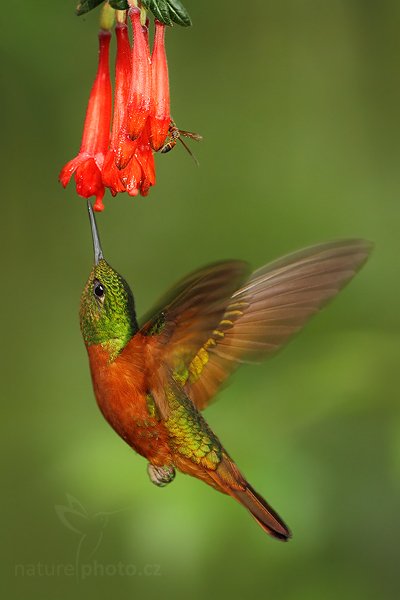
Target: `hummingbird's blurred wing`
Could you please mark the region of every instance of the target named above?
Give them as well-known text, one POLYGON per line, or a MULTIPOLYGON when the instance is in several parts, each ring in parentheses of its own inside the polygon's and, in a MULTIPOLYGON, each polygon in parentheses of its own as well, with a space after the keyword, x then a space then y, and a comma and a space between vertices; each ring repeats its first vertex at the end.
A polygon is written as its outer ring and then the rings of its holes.
POLYGON ((250 270, 247 264, 241 261, 225 261, 210 265, 191 274, 176 285, 160 302, 156 309, 152 311, 151 316, 144 317, 144 324, 139 331, 146 336, 151 336, 152 347, 158 347, 162 354, 162 359, 170 356, 169 364, 177 357, 188 365, 197 353, 199 349, 207 340, 215 327, 220 321, 233 293, 238 289, 248 276, 250 270))
POLYGON ((187 380, 188 366, 212 334, 215 327, 220 321, 233 294, 248 276, 250 270, 247 264, 241 261, 226 261, 213 264, 196 271, 177 284, 162 300, 141 328, 140 333, 148 338, 148 356, 147 365, 151 375, 148 382, 158 409, 163 418, 167 420, 171 409, 165 392, 170 386, 171 375, 176 376, 181 385, 187 380))
POLYGON ((234 292, 219 324, 188 366, 188 375, 184 389, 199 410, 207 406, 225 379, 243 362, 254 362, 277 351, 316 313, 348 283, 368 257, 373 244, 363 240, 343 240, 311 247, 284 257, 255 271, 241 288, 234 292))

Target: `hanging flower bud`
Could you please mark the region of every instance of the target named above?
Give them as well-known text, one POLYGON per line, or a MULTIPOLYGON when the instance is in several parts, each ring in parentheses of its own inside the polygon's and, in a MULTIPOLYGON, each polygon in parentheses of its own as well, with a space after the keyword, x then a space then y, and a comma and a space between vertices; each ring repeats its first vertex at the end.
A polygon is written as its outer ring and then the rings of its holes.
POLYGON ((132 70, 131 85, 128 102, 126 125, 126 129, 131 139, 134 140, 138 138, 142 132, 149 114, 151 99, 151 63, 147 35, 140 21, 140 10, 137 8, 130 8, 129 15, 132 24, 133 34, 132 57, 132 70))
POLYGON ((77 193, 84 198, 88 198, 94 195, 96 199, 94 209, 100 212, 104 207, 102 201, 105 191, 101 175, 101 171, 109 143, 111 111, 111 88, 109 68, 109 58, 110 32, 101 30, 99 34, 99 58, 97 74, 90 94, 83 131, 83 135, 79 154, 65 165, 58 178, 64 187, 69 183, 71 176, 75 171, 75 177, 77 193))
POLYGON ((165 25, 156 20, 155 23, 155 34, 154 43, 151 61, 152 83, 152 102, 150 112, 150 142, 154 151, 158 151, 164 145, 168 132, 171 120, 170 111, 170 102, 169 85, 168 68, 165 47, 165 25))

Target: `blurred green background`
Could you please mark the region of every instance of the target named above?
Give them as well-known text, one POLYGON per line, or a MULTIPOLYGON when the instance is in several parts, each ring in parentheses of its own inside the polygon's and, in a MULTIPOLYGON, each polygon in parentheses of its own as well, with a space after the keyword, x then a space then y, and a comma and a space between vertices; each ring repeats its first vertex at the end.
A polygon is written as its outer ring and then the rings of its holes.
POLYGON ((266 536, 238 504, 183 474, 164 490, 149 484, 145 461, 133 453, 106 424, 96 406, 78 322, 79 297, 93 260, 85 202, 75 196, 73 185, 64 191, 56 181, 60 167, 78 151, 86 103, 96 66, 97 11, 80 20, 74 16, 74 1, 38 0, 19 8, 2 28, 2 233, 3 305, 2 336, 3 394, 2 563, 7 598, 205 598, 267 597, 275 600, 399 598, 400 415, 398 406, 399 338, 399 270, 400 4, 395 0, 288 0, 245 3, 185 1, 195 24, 190 31, 175 27, 167 36, 174 117, 181 128, 203 133, 204 143, 191 146, 202 164, 198 169, 181 147, 157 159, 158 183, 147 198, 106 197, 106 211, 97 218, 107 259, 131 282, 141 314, 179 277, 207 262, 230 257, 244 258, 256 266, 282 254, 319 241, 349 236, 366 237, 377 244, 372 258, 353 283, 278 356, 260 367, 243 367, 206 416, 253 485, 272 503, 294 531, 293 541, 283 545, 266 536), (80 502, 73 531, 59 517, 54 506, 69 504, 68 494, 80 502), (89 573, 78 580, 70 570, 76 563, 89 565, 89 573), (104 519, 96 513, 115 512, 104 519))

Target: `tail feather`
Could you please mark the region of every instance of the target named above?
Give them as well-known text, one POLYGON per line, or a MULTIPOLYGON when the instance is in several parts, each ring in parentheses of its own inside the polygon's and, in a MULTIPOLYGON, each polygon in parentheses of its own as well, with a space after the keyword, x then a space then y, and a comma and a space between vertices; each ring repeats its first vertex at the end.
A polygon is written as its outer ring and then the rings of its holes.
POLYGON ((288 541, 291 536, 291 532, 280 517, 258 493, 247 483, 245 490, 232 490, 231 493, 251 514, 260 526, 270 535, 282 541, 288 541))
POLYGON ((291 532, 279 516, 266 501, 264 498, 259 495, 245 479, 234 462, 224 451, 222 460, 215 471, 211 470, 207 472, 211 480, 208 483, 234 498, 247 509, 260 526, 270 535, 282 541, 287 541, 291 536, 291 532))

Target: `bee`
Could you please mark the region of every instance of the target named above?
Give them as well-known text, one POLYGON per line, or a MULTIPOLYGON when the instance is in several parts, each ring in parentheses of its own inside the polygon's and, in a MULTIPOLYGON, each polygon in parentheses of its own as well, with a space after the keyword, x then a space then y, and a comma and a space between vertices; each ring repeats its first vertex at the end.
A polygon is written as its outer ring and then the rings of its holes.
POLYGON ((166 153, 172 150, 175 146, 178 140, 179 140, 186 150, 198 165, 198 161, 188 146, 181 137, 186 137, 196 141, 202 141, 202 137, 200 134, 179 129, 173 120, 171 120, 166 140, 160 151, 162 153, 166 153))

